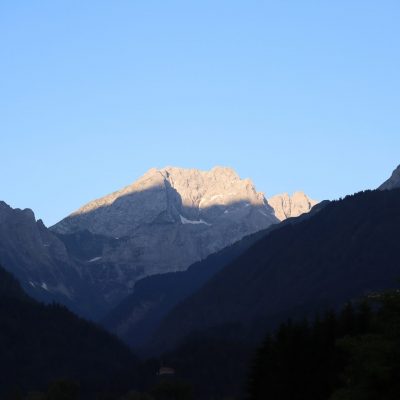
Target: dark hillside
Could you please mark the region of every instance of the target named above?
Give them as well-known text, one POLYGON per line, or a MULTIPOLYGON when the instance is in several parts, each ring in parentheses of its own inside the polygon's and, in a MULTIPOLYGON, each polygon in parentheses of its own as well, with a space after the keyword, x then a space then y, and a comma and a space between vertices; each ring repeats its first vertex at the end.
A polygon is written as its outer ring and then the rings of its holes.
POLYGON ((339 307, 348 300, 358 298, 368 292, 393 287, 400 274, 399 246, 400 228, 400 190, 386 191, 370 191, 347 197, 343 200, 332 202, 313 216, 295 224, 286 224, 263 238, 204 285, 199 291, 176 307, 166 318, 155 335, 153 343, 156 349, 166 349, 178 343, 190 332, 203 330, 227 323, 241 323, 247 326, 259 326, 258 333, 262 334, 263 330, 273 328, 283 319, 290 317, 303 317, 330 307, 339 307))
POLYGON ((62 378, 79 381, 83 393, 91 393, 101 390, 125 390, 135 384, 135 370, 138 363, 128 348, 111 335, 95 325, 76 316, 64 307, 56 304, 47 305, 41 304, 25 295, 18 283, 8 272, 0 267, 0 398, 11 389, 18 388, 22 390, 43 389, 52 381, 62 378))

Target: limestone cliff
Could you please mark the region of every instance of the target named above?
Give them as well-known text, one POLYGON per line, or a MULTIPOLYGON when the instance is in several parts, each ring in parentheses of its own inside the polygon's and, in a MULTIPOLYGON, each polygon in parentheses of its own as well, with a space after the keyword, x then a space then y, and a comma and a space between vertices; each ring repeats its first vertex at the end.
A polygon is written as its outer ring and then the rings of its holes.
POLYGON ((282 221, 288 218, 295 217, 299 216, 310 211, 312 207, 318 203, 316 200, 310 199, 307 195, 302 192, 296 192, 290 196, 290 195, 286 193, 276 195, 268 199, 268 202, 273 208, 275 212, 275 216, 281 221, 282 221))
MULTIPOLYGON (((89 259, 83 259, 80 255, 80 261, 86 262, 85 274, 99 287, 107 300, 113 303, 130 291, 137 280, 148 275, 186 269, 190 265, 250 234, 258 231, 278 222, 273 210, 262 193, 256 191, 254 184, 248 179, 242 179, 230 168, 216 167, 208 171, 169 167, 161 169, 151 169, 138 180, 125 188, 89 203, 55 225, 51 229, 62 237, 79 234, 84 231, 108 237, 113 240, 113 245, 106 245, 89 259)), ((83 240, 80 246, 86 246, 83 240)))

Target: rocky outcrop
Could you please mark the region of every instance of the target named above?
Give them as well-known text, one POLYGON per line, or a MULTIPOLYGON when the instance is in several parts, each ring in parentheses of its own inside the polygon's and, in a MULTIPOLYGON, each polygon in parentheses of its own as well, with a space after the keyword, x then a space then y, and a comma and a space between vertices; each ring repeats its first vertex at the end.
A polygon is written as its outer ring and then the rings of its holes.
POLYGON ((13 209, 4 202, 0 200, 0 263, 18 279, 25 290, 36 299, 43 301, 57 301, 67 305, 82 315, 94 316, 96 306, 101 307, 100 297, 97 298, 93 290, 80 275, 81 266, 71 259, 62 241, 46 228, 41 220, 36 221, 33 211, 29 209, 13 209))
POLYGON ((301 215, 310 211, 312 207, 319 202, 308 197, 305 193, 301 192, 296 192, 291 195, 285 193, 276 195, 268 199, 268 202, 273 209, 274 209, 275 215, 280 222, 288 218, 297 217, 301 215))
POLYGON ((390 178, 381 185, 378 189, 381 190, 388 190, 398 188, 400 188, 400 164, 393 172, 390 178))
POLYGON ((209 171, 201 171, 194 169, 187 169, 168 167, 158 170, 153 168, 137 181, 116 192, 93 201, 85 205, 60 222, 53 226, 52 230, 61 233, 70 233, 86 229, 93 233, 119 237, 134 235, 141 226, 151 224, 185 224, 210 226, 220 218, 234 219, 230 213, 249 208, 239 216, 247 215, 256 208, 268 223, 276 222, 271 209, 268 205, 262 193, 258 193, 249 179, 242 180, 231 168, 216 167, 209 171))
MULTIPOLYGON (((262 193, 257 192, 252 182, 247 179, 242 179, 230 168, 216 167, 209 171, 168 167, 161 169, 151 169, 136 182, 118 191, 87 204, 51 228, 63 241, 66 236, 80 235, 84 231, 109 238, 112 242, 106 244, 88 260, 77 254, 78 261, 86 264, 83 273, 96 285, 108 302, 115 303, 130 292, 136 281, 145 276, 173 271, 185 270, 188 266, 237 241, 246 235, 253 233, 279 222, 262 193)), ((80 245, 85 247, 85 240, 81 240, 80 245)))

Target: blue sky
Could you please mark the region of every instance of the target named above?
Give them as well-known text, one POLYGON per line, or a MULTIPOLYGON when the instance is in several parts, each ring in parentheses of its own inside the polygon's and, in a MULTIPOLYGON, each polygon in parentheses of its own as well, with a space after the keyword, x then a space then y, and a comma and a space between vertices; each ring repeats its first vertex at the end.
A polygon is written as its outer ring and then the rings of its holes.
POLYGON ((303 190, 316 199, 335 198, 380 184, 400 162, 400 3, 396 1, 215 1, 152 1, 11 1, 0 1, 0 165, 1 171, 0 198, 14 207, 31 207, 49 226, 86 202, 129 184, 150 168, 170 165, 208 169, 215 165, 230 165, 243 177, 250 177, 267 196, 286 191, 303 190))

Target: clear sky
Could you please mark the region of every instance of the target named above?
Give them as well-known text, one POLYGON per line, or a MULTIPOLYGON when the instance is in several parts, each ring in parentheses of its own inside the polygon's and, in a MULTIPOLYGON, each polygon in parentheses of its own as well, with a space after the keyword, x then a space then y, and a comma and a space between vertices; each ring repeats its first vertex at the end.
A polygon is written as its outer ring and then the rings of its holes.
POLYGON ((250 177, 267 196, 301 189, 316 199, 335 198, 380 184, 400 162, 400 2, 380 0, 291 1, 213 0, 45 1, 1 0, 0 8, 0 198, 14 207, 31 208, 49 226, 87 201, 106 194, 132 182, 150 168, 169 165, 207 169, 215 165, 232 166, 243 177, 250 177))

